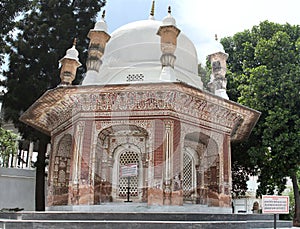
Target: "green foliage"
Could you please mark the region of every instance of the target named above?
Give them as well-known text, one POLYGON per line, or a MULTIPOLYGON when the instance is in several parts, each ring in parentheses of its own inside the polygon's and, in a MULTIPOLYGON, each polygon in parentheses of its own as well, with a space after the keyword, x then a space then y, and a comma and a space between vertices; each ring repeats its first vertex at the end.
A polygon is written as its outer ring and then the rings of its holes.
POLYGON ((249 179, 248 172, 247 174, 247 169, 240 164, 239 165, 238 161, 234 161, 234 162, 232 165, 232 180, 233 185, 232 190, 232 197, 234 198, 238 198, 245 195, 247 191, 247 182, 249 179))
POLYGON ((208 65, 204 67, 203 67, 201 63, 199 64, 198 65, 198 74, 201 78, 201 80, 203 83, 203 85, 204 89, 208 90, 208 84, 210 80, 210 69, 207 67, 208 65))
POLYGON ((30 5, 31 5, 32 1, 26 0, 17 0, 19 1, 11 0, 0 0, 0 53, 0 67, 3 62, 4 56, 8 51, 10 49, 8 49, 6 41, 7 35, 11 33, 15 27, 16 22, 17 20, 16 19, 21 13, 27 11, 30 5))
POLYGON ((261 118, 256 126, 252 135, 246 144, 248 148, 242 147, 236 147, 233 151, 233 156, 242 154, 243 158, 238 158, 238 162, 243 166, 246 160, 254 172, 258 172, 260 185, 258 194, 271 194, 276 190, 280 193, 284 190, 287 176, 292 176, 298 170, 300 162, 300 98, 299 94, 300 76, 300 54, 299 50, 300 46, 300 27, 287 24, 283 25, 265 21, 256 26, 254 26, 251 31, 247 30, 236 34, 232 37, 225 38, 221 41, 226 51, 229 55, 228 63, 229 73, 228 81, 229 93, 230 98, 235 100, 242 104, 258 110, 262 112, 261 118))
POLYGON ((29 139, 36 140, 39 133, 31 128, 23 124, 19 120, 19 116, 47 90, 56 87, 59 83, 59 77, 58 60, 62 58, 66 52, 72 45, 74 37, 78 40, 76 47, 80 54, 80 61, 84 65, 79 69, 74 83, 77 84, 82 80, 85 69, 84 63, 86 62, 88 45, 89 41, 87 35, 90 29, 94 27, 97 14, 105 3, 105 0, 91 0, 87 1, 71 0, 36 0, 36 4, 32 4, 30 9, 17 24, 16 29, 19 33, 9 39, 10 49, 10 57, 9 70, 3 73, 6 78, 5 85, 7 88, 7 92, 4 96, 3 103, 5 120, 12 120, 25 139, 29 139))
POLYGON ((0 166, 4 167, 8 167, 9 165, 9 157, 12 156, 17 153, 18 145, 17 147, 17 142, 19 138, 19 136, 15 134, 8 130, 6 130, 0 127, 0 166))

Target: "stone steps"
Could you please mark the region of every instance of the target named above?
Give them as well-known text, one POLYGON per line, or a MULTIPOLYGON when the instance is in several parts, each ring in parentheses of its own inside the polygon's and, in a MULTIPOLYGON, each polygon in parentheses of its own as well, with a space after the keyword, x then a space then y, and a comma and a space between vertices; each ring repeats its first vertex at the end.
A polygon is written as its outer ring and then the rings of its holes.
MULTIPOLYGON (((117 229, 121 228, 128 229, 141 229, 147 228, 152 229, 178 228, 191 229, 195 228, 200 229, 226 229, 273 228, 273 215, 239 214, 220 214, 198 213, 194 213, 150 212, 146 213, 138 212, 113 212, 107 213, 103 212, 99 213, 65 212, 20 212, 16 213, 0 213, 0 229, 13 229, 17 228, 28 229, 43 229, 49 228, 62 229, 66 228, 77 229, 95 229, 101 228, 117 229)), ((293 224, 289 221, 277 221, 277 228, 291 228, 293 224)))

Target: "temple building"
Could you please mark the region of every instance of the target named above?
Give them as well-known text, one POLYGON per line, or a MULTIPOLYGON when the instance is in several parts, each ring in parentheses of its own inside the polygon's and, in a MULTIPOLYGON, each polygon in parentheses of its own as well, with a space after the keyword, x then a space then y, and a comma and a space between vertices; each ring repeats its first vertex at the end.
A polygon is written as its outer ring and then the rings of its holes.
POLYGON ((198 75, 198 60, 195 46, 187 36, 178 27, 169 7, 167 15, 162 21, 155 20, 153 7, 149 19, 130 23, 121 27, 109 35, 104 16, 87 35, 90 41, 86 75, 81 85, 72 85, 77 69, 81 64, 78 60, 78 52, 74 44, 60 61, 61 65, 61 84, 41 96, 21 117, 21 121, 51 136, 51 149, 49 169, 47 203, 49 207, 62 206, 86 206, 116 203, 123 203, 129 199, 134 203, 153 205, 196 205, 231 210, 231 142, 244 140, 249 136, 261 113, 229 100, 226 91, 226 61, 228 56, 218 42, 216 51, 207 56, 213 67, 209 86, 211 91, 204 91, 201 79, 198 75))

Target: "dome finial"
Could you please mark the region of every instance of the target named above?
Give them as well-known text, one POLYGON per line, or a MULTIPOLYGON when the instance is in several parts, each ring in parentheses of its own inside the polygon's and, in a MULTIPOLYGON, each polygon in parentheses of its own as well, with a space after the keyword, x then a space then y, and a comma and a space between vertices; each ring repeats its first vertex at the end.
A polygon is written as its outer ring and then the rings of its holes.
POLYGON ((171 14, 171 6, 168 6, 168 13, 171 14))
POLYGON ((215 40, 218 41, 218 36, 219 35, 215 34, 215 40))
POLYGON ((77 38, 74 38, 73 43, 74 48, 75 47, 77 43, 77 38))
POLYGON ((105 18, 106 11, 104 10, 102 14, 102 19, 106 19, 105 18))
POLYGON ((154 16, 155 8, 155 0, 153 0, 152 3, 152 5, 150 15, 153 16, 154 16))

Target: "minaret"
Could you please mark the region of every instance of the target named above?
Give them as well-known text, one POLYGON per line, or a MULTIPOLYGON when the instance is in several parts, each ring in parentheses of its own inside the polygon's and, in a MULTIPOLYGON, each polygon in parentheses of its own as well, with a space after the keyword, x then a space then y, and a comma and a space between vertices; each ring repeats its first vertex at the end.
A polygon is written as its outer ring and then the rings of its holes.
POLYGON ((169 5, 168 12, 168 16, 166 16, 163 20, 163 24, 159 29, 157 33, 161 38, 161 45, 162 57, 161 55, 162 71, 160 77, 161 80, 174 82, 176 79, 174 70, 174 66, 176 58, 174 54, 177 46, 177 38, 180 32, 180 31, 176 26, 176 22, 174 18, 172 17, 171 12, 171 8, 169 5))
POLYGON ((87 69, 87 71, 94 71, 99 72, 100 67, 102 63, 101 57, 103 56, 106 45, 110 38, 110 36, 107 32, 107 26, 105 20, 105 11, 103 11, 102 17, 100 21, 96 23, 94 29, 90 30, 87 37, 90 39, 90 42, 88 50, 88 58, 86 63, 87 69))
POLYGON ((225 76, 226 74, 227 67, 226 62, 228 58, 228 54, 226 53, 225 52, 223 47, 218 41, 217 35, 215 35, 216 48, 217 49, 213 51, 213 53, 208 56, 208 60, 211 64, 212 69, 212 73, 210 79, 210 81, 208 85, 211 92, 223 98, 228 99, 230 99, 229 98, 226 92, 227 80, 225 76))
POLYGON ((75 79, 77 68, 81 66, 81 64, 79 61, 78 56, 79 54, 75 47, 76 45, 76 39, 75 37, 72 48, 68 49, 65 56, 60 60, 59 61, 60 65, 61 63, 61 70, 60 75, 61 81, 60 85, 71 85, 74 79, 75 79))

